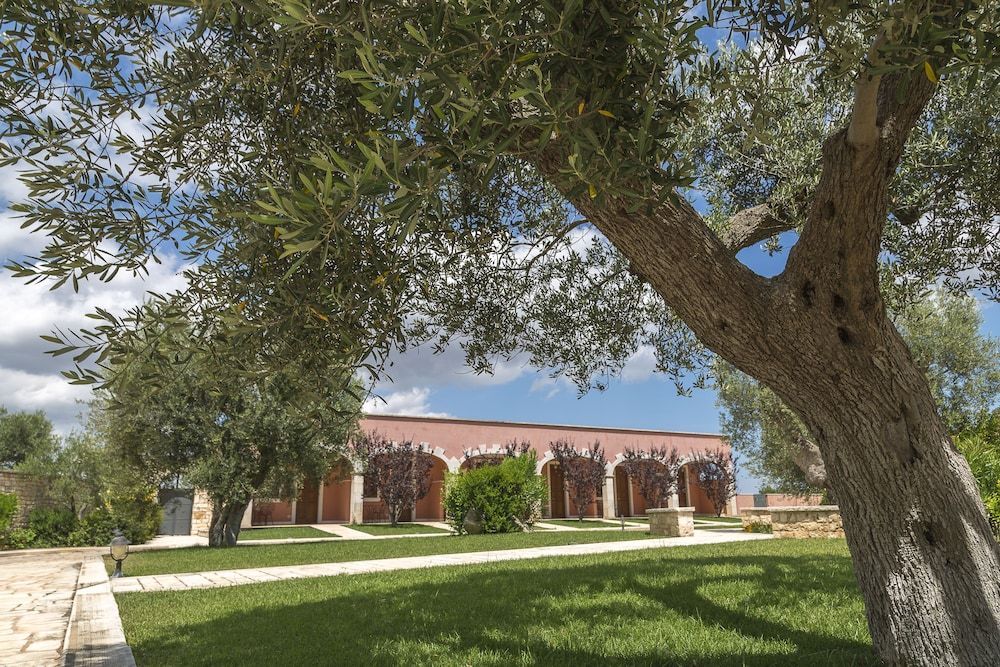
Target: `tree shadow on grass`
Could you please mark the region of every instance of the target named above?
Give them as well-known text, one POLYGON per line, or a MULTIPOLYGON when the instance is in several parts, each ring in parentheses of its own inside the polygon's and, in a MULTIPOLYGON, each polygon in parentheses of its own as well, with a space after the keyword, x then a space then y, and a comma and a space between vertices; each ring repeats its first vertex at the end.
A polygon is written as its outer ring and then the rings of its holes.
POLYGON ((371 664, 582 665, 876 665, 870 642, 855 640, 841 625, 859 627, 857 589, 848 558, 828 555, 775 556, 743 555, 679 558, 618 554, 594 564, 584 557, 542 567, 536 561, 294 581, 201 591, 127 595, 120 598, 127 633, 140 665, 367 665, 371 664), (812 624, 786 615, 805 598, 830 608, 812 624))

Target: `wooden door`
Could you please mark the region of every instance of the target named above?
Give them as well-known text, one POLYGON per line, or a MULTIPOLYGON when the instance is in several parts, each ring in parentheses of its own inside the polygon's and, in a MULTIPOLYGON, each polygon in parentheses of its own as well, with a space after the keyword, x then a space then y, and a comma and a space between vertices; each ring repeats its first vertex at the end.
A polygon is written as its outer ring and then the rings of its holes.
POLYGON ((297 500, 296 511, 296 523, 301 524, 312 524, 317 523, 318 513, 318 485, 314 482, 310 480, 304 483, 302 490, 297 500))

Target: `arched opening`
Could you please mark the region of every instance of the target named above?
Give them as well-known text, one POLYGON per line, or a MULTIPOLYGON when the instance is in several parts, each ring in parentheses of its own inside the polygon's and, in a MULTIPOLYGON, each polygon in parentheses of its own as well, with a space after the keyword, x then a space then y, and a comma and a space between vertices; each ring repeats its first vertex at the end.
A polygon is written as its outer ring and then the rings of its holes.
POLYGON ((332 466, 323 483, 321 497, 322 498, 320 520, 322 522, 348 522, 350 518, 351 490, 353 466, 346 460, 342 459, 332 466))
MULTIPOLYGON (((614 478, 616 505, 616 516, 635 517, 645 516, 647 509, 669 506, 668 499, 658 502, 651 503, 643 496, 639 481, 631 477, 624 465, 620 464, 614 468, 614 478)), ((652 460, 642 461, 642 465, 664 467, 662 463, 652 460)))
MULTIPOLYGON (((425 452, 420 452, 419 456, 425 457, 431 461, 431 466, 427 473, 429 480, 429 489, 427 494, 422 498, 416 501, 415 506, 408 512, 404 512, 399 521, 444 521, 443 496, 443 488, 445 476, 448 469, 447 465, 441 458, 425 452)), ((377 483, 367 474, 364 479, 363 522, 368 523, 381 523, 390 521, 388 508, 378 495, 377 483)))
MULTIPOLYGON (((548 501, 543 510, 543 518, 574 518, 578 516, 577 508, 569 496, 565 476, 557 461, 548 461, 543 465, 541 474, 548 487, 548 501)), ((602 517, 603 497, 604 484, 598 488, 596 499, 589 503, 583 514, 587 517, 602 517)))
POLYGON ((685 463, 680 469, 678 480, 678 495, 680 507, 694 507, 696 514, 715 514, 714 508, 707 495, 699 484, 696 470, 693 463, 685 463))
POLYGON ((444 521, 443 496, 443 487, 447 466, 444 461, 428 454, 421 454, 432 459, 433 464, 428 473, 430 477, 430 488, 426 496, 416 502, 414 519, 418 521, 444 521))

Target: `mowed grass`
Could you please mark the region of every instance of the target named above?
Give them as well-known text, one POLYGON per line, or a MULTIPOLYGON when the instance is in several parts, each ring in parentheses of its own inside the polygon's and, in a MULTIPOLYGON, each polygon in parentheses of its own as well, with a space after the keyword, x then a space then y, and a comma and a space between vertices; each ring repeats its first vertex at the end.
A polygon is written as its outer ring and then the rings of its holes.
POLYGON ((264 540, 298 538, 337 538, 338 536, 318 529, 307 526, 283 526, 279 527, 269 527, 246 529, 241 530, 239 540, 264 540))
POLYGON ((390 524, 353 524, 346 527, 376 536, 387 535, 430 534, 446 534, 450 532, 446 530, 432 526, 413 523, 401 523, 394 527, 390 524))
POLYGON ((246 665, 497 665, 710 665, 715 666, 876 665, 846 545, 837 540, 771 540, 586 556, 580 556, 302 580, 178 592, 119 594, 117 598, 126 635, 139 666, 246 665))
POLYGON ((547 524, 563 526, 582 529, 593 529, 597 528, 612 529, 616 527, 616 524, 603 521, 588 519, 581 521, 577 519, 542 519, 541 522, 547 524))
MULTIPOLYGON (((138 552, 131 554, 123 564, 124 574, 128 576, 220 570, 363 560, 425 555, 485 551, 650 538, 647 532, 597 531, 561 532, 547 532, 429 537, 417 539, 407 538, 380 540, 347 540, 328 542, 236 546, 231 548, 215 548, 199 547, 138 552)), ((115 564, 107 556, 105 561, 110 574, 115 564)))

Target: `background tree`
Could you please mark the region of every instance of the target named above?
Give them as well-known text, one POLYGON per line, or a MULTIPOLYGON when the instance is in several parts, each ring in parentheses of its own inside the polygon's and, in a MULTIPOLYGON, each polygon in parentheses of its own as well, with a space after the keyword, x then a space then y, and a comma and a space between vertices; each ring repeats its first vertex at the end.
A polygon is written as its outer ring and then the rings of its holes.
POLYGON ((423 498, 429 493, 431 481, 429 476, 433 466, 433 459, 410 441, 398 443, 373 432, 356 437, 353 443, 354 456, 361 462, 366 477, 374 487, 378 496, 386 505, 392 527, 397 526, 404 513, 415 507, 416 502, 423 498))
POLYGON ((605 478, 606 459, 603 448, 597 441, 580 452, 569 442, 562 439, 549 443, 549 449, 561 470, 569 496, 577 511, 578 519, 582 521, 589 505, 598 498, 605 478))
POLYGON ((626 447, 624 455, 623 466, 630 479, 636 483, 648 508, 659 508, 667 506, 671 495, 676 492, 681 464, 681 459, 676 447, 668 449, 664 447, 651 447, 648 451, 626 447))
POLYGON ((10 413, 0 405, 0 468, 13 468, 32 458, 46 459, 54 454, 58 447, 58 439, 54 433, 52 424, 43 411, 10 413))
POLYGON ((710 501, 717 516, 721 516, 728 503, 736 494, 738 469, 735 461, 728 452, 720 448, 707 450, 698 454, 695 459, 693 468, 697 481, 710 501))
MULTIPOLYGON (((345 378, 358 363, 379 375, 390 352, 418 340, 462 341, 472 369, 525 350, 533 364, 568 374, 583 387, 602 386, 642 343, 654 347, 660 369, 677 377, 704 369, 704 346, 774 391, 805 425, 826 464, 827 480, 838 498, 877 654, 888 663, 977 665, 1000 663, 1000 556, 968 466, 953 448, 922 373, 887 315, 884 296, 903 297, 939 280, 954 290, 996 289, 998 281, 995 168, 1000 136, 995 130, 998 18, 990 2, 801 2, 712 4, 643 0, 632 3, 438 3, 379 5, 215 2, 192 9, 95 0, 86 13, 61 0, 6 4, 7 38, 0 47, 10 83, 1 94, 5 163, 21 161, 29 197, 14 208, 48 243, 35 257, 11 263, 16 275, 71 284, 142 269, 165 248, 176 248, 192 266, 181 312, 228 321, 228 333, 277 367, 302 355, 335 350, 345 378), (742 263, 736 253, 789 230, 793 247, 779 276, 759 276, 742 263), (144 103, 157 105, 145 133, 127 127, 144 103), (740 48, 714 46, 719 36, 734 36, 740 48)), ((106 365, 178 318, 149 305, 119 317, 103 310, 94 329, 53 335, 58 350, 77 353, 73 378, 98 382, 106 365)))
MULTIPOLYGON (((981 422, 990 412, 1000 394, 1000 347, 994 339, 981 334, 982 317, 975 299, 938 289, 921 300, 907 305, 893 320, 907 342, 915 361, 925 372, 942 420, 953 434, 958 434, 981 422)), ((825 484, 825 467, 801 422, 769 389, 721 361, 716 364, 717 387, 722 429, 735 449, 743 454, 745 464, 752 474, 784 492, 802 495, 822 491, 825 484)))
POLYGON ((154 363, 149 356, 136 356, 120 367, 109 387, 104 436, 126 461, 143 471, 149 481, 159 484, 180 478, 193 487, 207 492, 212 504, 209 546, 236 545, 244 512, 254 496, 293 497, 305 478, 320 479, 343 453, 360 414, 360 403, 336 377, 317 375, 300 366, 287 366, 283 371, 258 376, 253 382, 236 371, 248 363, 246 354, 222 347, 208 353, 192 345, 187 350, 187 363, 150 381, 147 374, 154 363))

